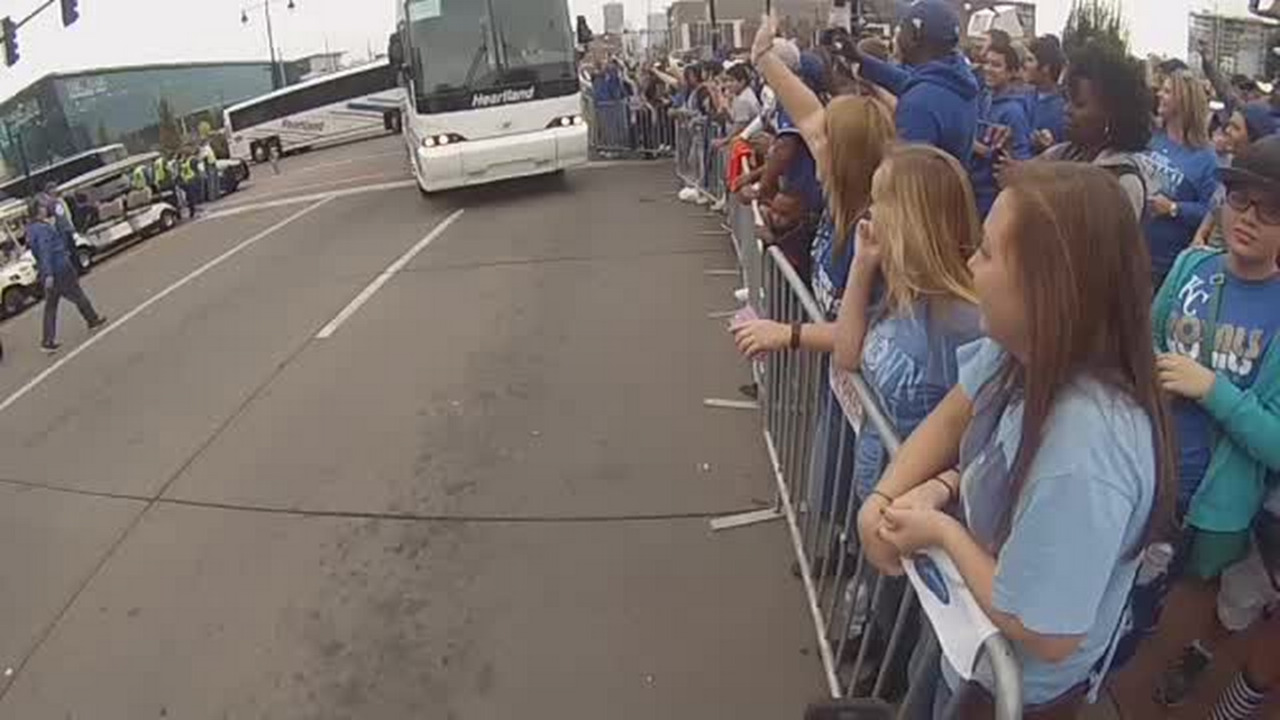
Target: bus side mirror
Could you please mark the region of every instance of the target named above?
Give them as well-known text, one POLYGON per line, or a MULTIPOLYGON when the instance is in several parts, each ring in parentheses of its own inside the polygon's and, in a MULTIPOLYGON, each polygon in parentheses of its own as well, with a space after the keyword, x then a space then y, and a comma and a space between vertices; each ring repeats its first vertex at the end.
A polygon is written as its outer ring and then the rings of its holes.
POLYGON ((404 45, 402 37, 399 33, 395 33, 390 36, 388 48, 388 57, 390 65, 398 71, 404 70, 406 62, 404 45))

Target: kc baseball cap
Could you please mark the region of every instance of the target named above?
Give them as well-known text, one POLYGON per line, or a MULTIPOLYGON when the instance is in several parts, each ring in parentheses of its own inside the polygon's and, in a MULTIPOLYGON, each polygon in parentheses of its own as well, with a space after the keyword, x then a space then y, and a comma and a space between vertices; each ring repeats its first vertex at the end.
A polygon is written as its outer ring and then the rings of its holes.
POLYGON ((1280 135, 1271 135, 1253 143, 1235 157, 1232 166, 1223 168, 1219 171, 1222 182, 1228 186, 1247 185, 1280 191, 1280 135))
POLYGON ((910 24, 922 40, 941 45, 958 45, 961 35, 960 19, 950 5, 944 0, 914 0, 900 12, 901 24, 910 24))

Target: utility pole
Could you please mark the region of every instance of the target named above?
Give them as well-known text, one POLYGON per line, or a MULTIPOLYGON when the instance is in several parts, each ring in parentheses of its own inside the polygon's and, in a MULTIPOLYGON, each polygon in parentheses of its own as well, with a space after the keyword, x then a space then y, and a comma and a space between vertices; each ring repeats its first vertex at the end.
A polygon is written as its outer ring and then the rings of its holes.
POLYGON ((279 90, 283 85, 280 75, 272 24, 270 9, 270 0, 263 3, 267 31, 270 50, 270 58, 272 66, 272 71, 273 89, 279 90))
POLYGON ((717 58, 720 44, 719 41, 719 33, 716 6, 716 0, 708 0, 708 9, 711 28, 711 46, 713 59, 717 58))

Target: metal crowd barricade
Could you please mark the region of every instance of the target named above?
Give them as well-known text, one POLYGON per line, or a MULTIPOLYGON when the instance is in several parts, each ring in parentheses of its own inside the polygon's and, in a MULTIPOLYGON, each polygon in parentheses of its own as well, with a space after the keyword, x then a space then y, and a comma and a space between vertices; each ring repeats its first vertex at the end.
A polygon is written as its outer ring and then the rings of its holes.
MULTIPOLYGON (((898 705, 898 717, 909 717, 932 704, 940 649, 905 578, 881 577, 857 547, 856 518, 861 499, 852 484, 853 442, 857 427, 872 424, 892 457, 901 443, 864 380, 856 374, 831 373, 826 355, 802 350, 770 354, 765 360, 760 392, 766 443, 778 485, 777 510, 787 521, 815 629, 831 698, 898 705)), ((765 316, 780 322, 821 322, 825 319, 806 286, 778 247, 770 247, 763 257, 760 293, 765 316)), ((1021 719, 1021 674, 1008 641, 998 635, 987 641, 981 661, 988 664, 995 677, 996 719, 1021 719)))
POLYGON ((673 129, 676 176, 687 186, 695 188, 708 200, 722 210, 727 210, 728 197, 727 172, 729 153, 727 147, 716 147, 716 142, 724 137, 725 128, 722 123, 712 121, 702 116, 692 116, 681 114, 675 121, 673 129))
POLYGON ((681 114, 676 117, 673 124, 675 172, 678 178, 687 186, 695 186, 699 179, 699 175, 694 161, 695 137, 696 133, 695 118, 681 114))
POLYGON ((591 148, 599 153, 614 154, 627 153, 631 148, 631 128, 629 120, 630 110, 626 99, 615 101, 592 101, 591 106, 593 111, 591 124, 590 141, 591 148))
POLYGON ((669 109, 665 107, 656 108, 636 97, 618 100, 598 101, 588 95, 584 103, 590 128, 590 149, 593 154, 614 157, 640 157, 653 158, 663 156, 672 152, 675 131, 669 109))

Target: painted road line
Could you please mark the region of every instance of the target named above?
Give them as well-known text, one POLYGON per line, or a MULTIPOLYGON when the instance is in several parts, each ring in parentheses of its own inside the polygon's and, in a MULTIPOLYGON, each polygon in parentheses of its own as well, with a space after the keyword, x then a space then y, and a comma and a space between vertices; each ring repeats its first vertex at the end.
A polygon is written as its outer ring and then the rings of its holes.
POLYGON ((299 193, 305 190, 315 190, 372 181, 390 182, 398 179, 403 180, 405 172, 401 171, 388 171, 380 173, 357 176, 342 179, 288 186, 262 193, 248 197, 241 202, 232 202, 226 203, 216 212, 235 210, 248 205, 289 197, 292 193, 299 193))
POLYGON ((1 414, 66 365, 95 345, 103 340, 129 321, 219 265, 272 234, 327 204, 333 198, 325 198, 299 211, 255 235, 243 241, 204 264, 151 297, 95 334, 63 356, 6 398, 0 404, 1 414))
POLYGON ((345 322, 349 319, 395 275, 439 237, 464 214, 464 209, 458 209, 441 222, 426 236, 407 251, 383 271, 325 326, 316 334, 316 339, 322 340, 331 338, 345 322))
POLYGON ((758 410, 760 407, 756 401, 743 401, 712 398, 708 398, 703 401, 705 407, 721 409, 748 410, 758 410))
POLYGON ((265 202, 248 204, 211 212, 201 218, 196 222, 203 222, 262 210, 340 198, 373 192, 402 189, 416 186, 416 180, 407 180, 376 184, 290 197, 265 202))

